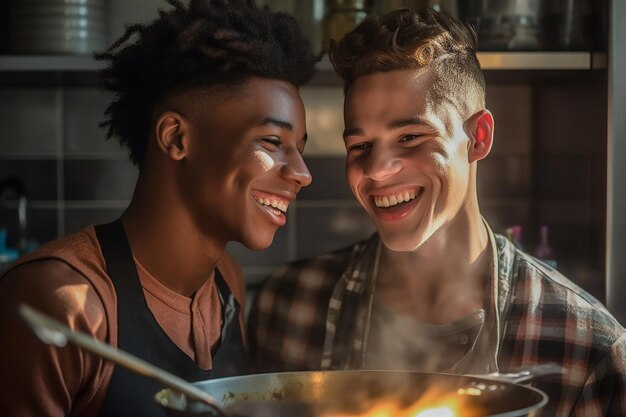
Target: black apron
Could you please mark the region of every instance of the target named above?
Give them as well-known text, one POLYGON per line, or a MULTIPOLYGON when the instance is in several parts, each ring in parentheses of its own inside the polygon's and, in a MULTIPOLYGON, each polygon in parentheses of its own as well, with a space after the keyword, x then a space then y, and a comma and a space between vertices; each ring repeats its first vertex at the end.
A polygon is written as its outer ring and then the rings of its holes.
MULTIPOLYGON (((147 305, 126 235, 120 220, 108 224, 96 226, 95 230, 105 261, 110 278, 113 283, 117 295, 118 329, 118 348, 130 353, 188 381, 196 381, 241 374, 245 372, 245 356, 239 317, 240 307, 220 273, 216 268, 215 280, 222 305, 223 319, 220 344, 217 350, 212 356, 213 369, 208 371, 203 370, 173 342, 161 328, 147 305)), ((165 412, 154 400, 154 396, 163 386, 160 382, 138 375, 116 365, 112 379, 99 415, 103 417, 156 417, 165 416, 165 412)))

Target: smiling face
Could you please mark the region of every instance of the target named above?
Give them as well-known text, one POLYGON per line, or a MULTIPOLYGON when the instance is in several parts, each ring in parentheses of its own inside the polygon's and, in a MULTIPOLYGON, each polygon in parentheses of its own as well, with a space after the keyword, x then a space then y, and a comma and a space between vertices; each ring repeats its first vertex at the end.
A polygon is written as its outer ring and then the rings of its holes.
POLYGON ((395 251, 409 251, 417 249, 437 232, 452 222, 461 211, 473 210, 472 205, 475 200, 475 170, 471 167, 469 154, 470 140, 463 128, 464 121, 452 103, 442 103, 431 94, 432 76, 427 70, 400 70, 373 74, 360 77, 351 85, 346 95, 344 112, 345 120, 344 138, 347 151, 346 172, 348 182, 357 199, 371 217, 386 247, 395 251))
POLYGON ((188 123, 187 136, 188 151, 181 168, 178 182, 183 198, 197 228, 210 237, 224 242, 237 241, 252 249, 265 249, 270 245, 277 229, 286 223, 285 213, 301 188, 311 183, 311 176, 301 156, 306 140, 306 132, 304 107, 296 87, 287 82, 261 78, 251 78, 243 89, 220 94, 208 103, 199 101, 186 119, 188 123))

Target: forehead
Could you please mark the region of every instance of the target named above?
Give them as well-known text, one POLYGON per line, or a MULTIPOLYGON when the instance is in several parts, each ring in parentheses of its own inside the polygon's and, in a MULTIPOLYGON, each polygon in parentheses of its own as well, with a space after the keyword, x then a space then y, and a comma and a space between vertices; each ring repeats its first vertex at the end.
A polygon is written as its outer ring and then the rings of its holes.
POLYGON ((431 74, 426 70, 396 70, 398 71, 380 72, 359 77, 352 84, 346 94, 346 103, 352 105, 364 100, 371 101, 376 101, 380 99, 391 100, 398 100, 402 103, 411 103, 418 105, 424 106, 432 78, 431 74))
POLYGON ((293 85, 285 81, 258 77, 250 77, 245 83, 235 86, 219 86, 196 90, 187 94, 185 98, 188 104, 200 111, 210 110, 211 113, 229 111, 236 109, 252 109, 259 113, 285 114, 285 115, 303 112, 304 108, 298 89, 293 85))
POLYGON ((212 88, 184 97, 185 104, 179 108, 184 116, 200 134, 202 140, 215 146, 221 146, 230 148, 239 146, 239 144, 259 135, 281 135, 286 132, 284 137, 299 141, 306 137, 306 130, 304 106, 297 88, 288 82, 278 80, 261 78, 251 78, 241 88, 216 90, 212 88))
POLYGON ((434 77, 428 69, 420 69, 416 70, 402 70, 376 73, 360 77, 353 82, 346 94, 344 113, 346 124, 355 123, 359 124, 373 122, 386 123, 398 119, 409 118, 418 116, 429 121, 436 127, 443 129, 448 125, 448 120, 451 116, 449 106, 435 99, 434 88, 434 77))

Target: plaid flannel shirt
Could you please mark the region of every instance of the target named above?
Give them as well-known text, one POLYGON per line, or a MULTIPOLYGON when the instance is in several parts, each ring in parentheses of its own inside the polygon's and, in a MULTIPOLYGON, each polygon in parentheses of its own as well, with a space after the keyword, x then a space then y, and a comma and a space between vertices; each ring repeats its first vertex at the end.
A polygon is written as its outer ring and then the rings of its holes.
MULTIPOLYGON (((541 378, 535 385, 549 395, 550 401, 543 411, 543 416, 610 417, 626 416, 626 332, 600 302, 550 267, 519 250, 505 238, 489 231, 492 260, 491 294, 488 311, 489 333, 488 372, 532 367, 545 363, 558 363, 565 369, 564 375, 541 378)), ((258 293, 250 314, 249 325, 251 361, 257 372, 331 369, 359 369, 366 349, 363 335, 368 324, 360 312, 368 308, 379 245, 378 235, 374 234, 371 238, 344 249, 312 259, 292 262, 268 278, 258 293)))

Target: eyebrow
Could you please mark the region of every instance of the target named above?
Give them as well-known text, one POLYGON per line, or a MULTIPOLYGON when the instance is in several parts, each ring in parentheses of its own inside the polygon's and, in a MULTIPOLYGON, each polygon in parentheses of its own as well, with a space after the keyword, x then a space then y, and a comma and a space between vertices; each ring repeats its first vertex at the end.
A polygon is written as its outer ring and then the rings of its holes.
MULTIPOLYGON (((293 126, 291 123, 281 120, 269 117, 267 117, 262 121, 261 126, 272 125, 274 125, 288 130, 291 131, 293 130, 293 126)), ((308 139, 308 135, 306 132, 303 137, 303 141, 306 143, 308 139)))
POLYGON ((289 130, 293 130, 293 126, 291 123, 277 119, 269 117, 263 120, 261 124, 262 126, 269 125, 273 125, 289 130))
POLYGON ((395 129, 413 125, 420 125, 429 127, 433 128, 434 126, 429 122, 425 119, 420 117, 412 117, 410 118, 397 120, 390 123, 388 126, 391 129, 395 129))
MULTIPOLYGON (((435 127, 425 119, 420 117, 412 117, 410 118, 395 120, 389 123, 387 127, 390 129, 396 129, 408 126, 417 125, 425 126, 433 128, 435 127)), ((350 129, 345 129, 343 135, 344 139, 349 136, 354 135, 362 135, 363 133, 362 129, 358 128, 354 128, 350 129)))

